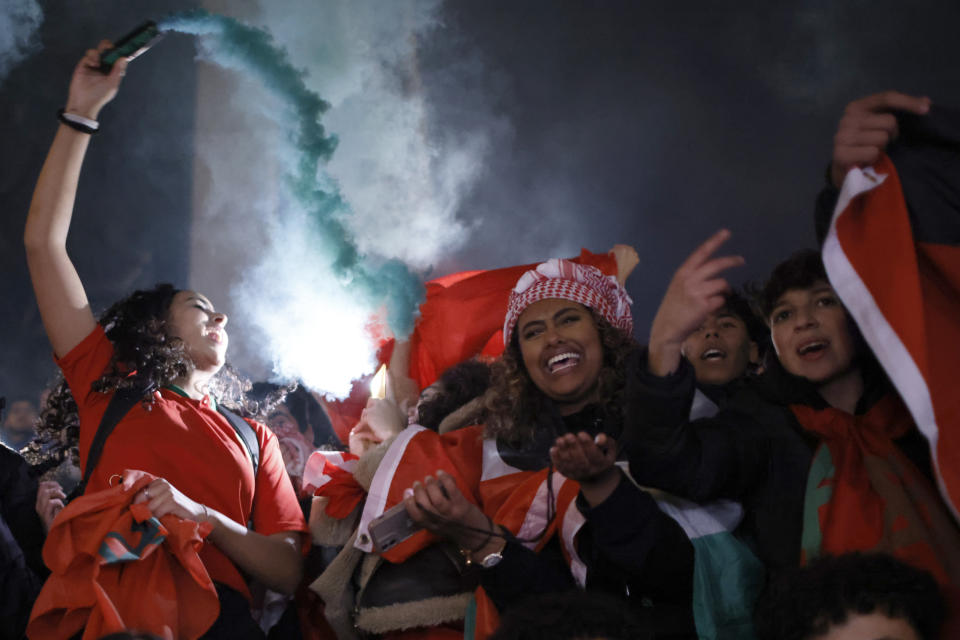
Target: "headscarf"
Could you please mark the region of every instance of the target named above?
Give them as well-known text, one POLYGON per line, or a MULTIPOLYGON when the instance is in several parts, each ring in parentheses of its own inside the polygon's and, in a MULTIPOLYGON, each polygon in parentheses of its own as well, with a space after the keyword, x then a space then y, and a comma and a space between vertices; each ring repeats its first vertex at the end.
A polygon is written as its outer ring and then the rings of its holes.
POLYGON ((546 299, 563 299, 579 303, 597 312, 614 327, 629 335, 632 331, 633 324, 630 306, 633 302, 614 276, 604 275, 598 268, 561 259, 551 259, 524 273, 511 291, 503 331, 505 346, 509 345, 513 331, 522 312, 533 303, 546 299))

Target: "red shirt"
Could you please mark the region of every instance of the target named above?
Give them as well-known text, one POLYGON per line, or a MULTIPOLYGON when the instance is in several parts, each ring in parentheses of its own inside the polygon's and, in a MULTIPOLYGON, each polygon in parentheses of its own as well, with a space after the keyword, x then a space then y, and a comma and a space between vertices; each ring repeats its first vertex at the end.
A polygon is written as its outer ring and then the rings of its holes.
MULTIPOLYGON (((282 459, 276 438, 263 424, 248 420, 256 433, 260 448, 260 462, 256 477, 247 451, 230 423, 212 407, 208 396, 198 402, 166 388, 155 393, 152 408, 148 411, 139 403, 121 420, 107 439, 100 459, 89 480, 87 493, 109 488, 111 477, 128 469, 143 470, 166 480, 187 496, 245 526, 252 520, 254 531, 264 535, 291 531, 305 532, 306 525, 282 459)), ((99 326, 58 363, 79 407, 80 429, 79 441, 80 469, 84 468, 91 443, 112 395, 91 391, 91 384, 103 375, 113 355, 113 346, 99 326)), ((249 595, 245 581, 233 563, 213 543, 206 543, 199 554, 211 578, 249 595)))

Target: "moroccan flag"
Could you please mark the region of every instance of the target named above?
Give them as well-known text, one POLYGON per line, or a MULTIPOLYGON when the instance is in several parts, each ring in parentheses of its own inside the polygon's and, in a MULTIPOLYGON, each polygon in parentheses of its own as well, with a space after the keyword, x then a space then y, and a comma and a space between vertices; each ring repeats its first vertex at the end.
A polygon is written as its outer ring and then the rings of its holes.
POLYGON ((934 470, 941 493, 956 518, 960 512, 960 393, 956 391, 955 368, 960 359, 960 112, 934 107, 927 116, 899 117, 901 137, 872 168, 850 170, 845 180, 823 245, 823 259, 830 280, 930 444, 934 470))

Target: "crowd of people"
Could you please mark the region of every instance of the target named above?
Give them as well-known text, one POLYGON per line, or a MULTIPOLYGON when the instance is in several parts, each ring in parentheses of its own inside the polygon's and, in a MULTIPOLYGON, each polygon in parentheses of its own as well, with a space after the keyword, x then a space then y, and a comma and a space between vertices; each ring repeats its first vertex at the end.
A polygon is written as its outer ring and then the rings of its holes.
POLYGON ((361 393, 357 411, 302 388, 250 382, 226 364, 228 320, 204 294, 166 284, 134 292, 95 318, 66 246, 83 159, 100 111, 115 96, 127 66, 121 59, 107 75, 98 70, 105 41, 77 64, 57 132, 38 181, 23 233, 29 269, 42 319, 61 375, 37 412, 28 401, 11 402, 0 430, 0 553, 4 637, 359 638, 555 638, 852 639, 932 640, 960 635, 960 501, 952 491, 953 431, 960 429, 960 406, 945 402, 933 380, 924 395, 905 381, 900 366, 926 374, 960 345, 919 343, 889 327, 912 318, 928 334, 959 326, 960 219, 948 219, 937 204, 954 185, 939 172, 960 150, 955 119, 932 108, 928 99, 887 92, 851 103, 839 123, 828 178, 814 217, 824 250, 802 249, 775 266, 764 283, 737 291, 725 275, 744 260, 720 252, 731 233, 719 230, 679 264, 656 313, 646 345, 634 340, 632 303, 623 285, 639 259, 630 247, 432 282, 415 335, 383 352, 388 372, 383 394, 361 393), (883 287, 915 304, 898 306, 887 324, 862 319, 887 309, 849 238, 847 210, 861 226, 886 225, 877 208, 901 213, 919 277, 889 254, 877 262, 883 287), (857 295, 843 269, 851 264, 868 292, 857 295), (897 165, 896 146, 908 148, 911 162, 897 165))

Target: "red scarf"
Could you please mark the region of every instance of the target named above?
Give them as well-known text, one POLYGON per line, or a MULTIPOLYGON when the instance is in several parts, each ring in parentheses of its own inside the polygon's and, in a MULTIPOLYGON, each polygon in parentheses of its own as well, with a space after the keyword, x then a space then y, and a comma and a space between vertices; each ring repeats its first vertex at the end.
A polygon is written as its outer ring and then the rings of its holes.
POLYGON ((818 410, 803 405, 792 405, 791 409, 803 427, 819 436, 822 442, 814 457, 807 488, 804 525, 804 562, 819 554, 839 554, 852 551, 876 551, 889 553, 910 564, 931 572, 942 586, 960 587, 960 533, 935 489, 909 459, 899 449, 893 441, 915 427, 901 400, 890 393, 865 414, 856 416, 833 408, 818 410))
POLYGON ((44 561, 52 572, 33 607, 27 633, 30 638, 69 638, 82 630, 84 640, 132 628, 153 633, 163 638, 198 638, 211 626, 219 614, 218 595, 197 552, 213 527, 168 515, 159 520, 153 517, 145 503, 132 504, 133 496, 155 478, 146 472, 128 470, 123 473, 123 482, 112 488, 79 497, 64 508, 55 521, 43 549, 44 561))

